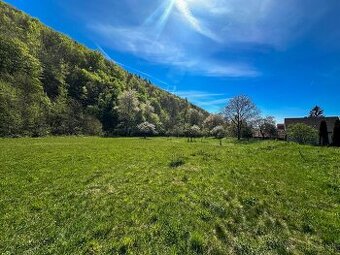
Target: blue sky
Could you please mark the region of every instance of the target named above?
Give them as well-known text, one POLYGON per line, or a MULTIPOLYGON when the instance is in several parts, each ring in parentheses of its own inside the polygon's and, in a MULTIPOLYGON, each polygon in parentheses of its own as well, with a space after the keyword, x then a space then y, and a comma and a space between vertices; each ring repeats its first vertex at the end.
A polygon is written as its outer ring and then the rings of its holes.
POLYGON ((236 95, 243 94, 250 96, 259 107, 264 115, 274 115, 280 123, 284 117, 305 116, 314 105, 320 105, 325 111, 326 115, 340 115, 340 0, 168 0, 98 0, 94 1, 78 0, 6 0, 11 4, 37 18, 47 25, 94 49, 102 51, 106 56, 130 71, 149 78, 158 86, 188 99, 192 102, 212 112, 218 112, 226 103, 228 99, 236 95))

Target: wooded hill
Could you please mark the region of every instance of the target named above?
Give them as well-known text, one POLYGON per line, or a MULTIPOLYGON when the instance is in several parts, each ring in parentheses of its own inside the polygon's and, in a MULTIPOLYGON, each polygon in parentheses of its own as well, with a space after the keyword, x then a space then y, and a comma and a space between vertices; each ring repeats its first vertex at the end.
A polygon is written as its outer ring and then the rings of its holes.
POLYGON ((149 81, 126 71, 114 63, 108 60, 99 52, 90 50, 66 36, 52 30, 38 21, 0 1, 0 136, 29 136, 60 135, 95 135, 99 134, 110 135, 130 135, 137 134, 137 125, 144 122, 149 122, 155 126, 159 134, 166 134, 176 133, 179 127, 199 126, 208 113, 185 100, 160 89, 155 86, 149 81))

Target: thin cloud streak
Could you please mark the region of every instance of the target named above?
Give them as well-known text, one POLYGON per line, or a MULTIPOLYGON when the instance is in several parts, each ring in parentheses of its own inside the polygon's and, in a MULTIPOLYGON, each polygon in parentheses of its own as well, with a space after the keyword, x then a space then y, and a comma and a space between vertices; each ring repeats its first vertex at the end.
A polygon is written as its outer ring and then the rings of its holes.
POLYGON ((109 55, 100 45, 96 44, 97 47, 104 56, 109 60, 121 66, 129 69, 135 72, 148 77, 152 79, 165 85, 169 85, 169 84, 149 74, 139 70, 133 67, 129 66, 117 61, 112 59, 109 55))
POLYGON ((191 102, 211 112, 215 113, 220 112, 224 105, 228 102, 229 98, 227 98, 225 94, 219 93, 211 93, 203 91, 190 90, 186 91, 179 91, 172 93, 180 97, 185 98, 186 98, 191 102))
POLYGON ((179 91, 175 92, 175 94, 181 97, 199 98, 204 98, 211 97, 222 96, 225 94, 215 93, 211 93, 200 91, 190 90, 188 91, 179 91))

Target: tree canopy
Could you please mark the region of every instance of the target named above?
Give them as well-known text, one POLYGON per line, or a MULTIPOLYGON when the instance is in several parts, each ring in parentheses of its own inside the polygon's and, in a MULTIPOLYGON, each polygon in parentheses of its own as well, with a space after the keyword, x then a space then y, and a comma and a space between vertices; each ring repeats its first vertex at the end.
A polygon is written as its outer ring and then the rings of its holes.
POLYGON ((310 112, 309 117, 313 118, 324 117, 324 112, 322 108, 318 106, 315 106, 315 108, 314 106, 310 112))
POLYGON ((90 50, 69 38, 48 28, 36 20, 0 1, 0 136, 41 136, 49 134, 54 135, 77 135, 81 134, 130 135, 138 134, 138 125, 147 121, 154 126, 160 134, 171 133, 179 128, 183 129, 187 125, 197 125, 201 127, 204 119, 208 116, 207 112, 174 95, 160 89, 147 80, 126 71, 114 63, 108 60, 99 52, 90 50))
POLYGON ((223 112, 225 117, 231 124, 235 126, 238 139, 241 139, 242 135, 242 130, 243 128, 247 128, 251 123, 257 119, 258 119, 259 114, 259 110, 249 97, 241 95, 242 96, 237 96, 231 99, 225 107, 223 112))

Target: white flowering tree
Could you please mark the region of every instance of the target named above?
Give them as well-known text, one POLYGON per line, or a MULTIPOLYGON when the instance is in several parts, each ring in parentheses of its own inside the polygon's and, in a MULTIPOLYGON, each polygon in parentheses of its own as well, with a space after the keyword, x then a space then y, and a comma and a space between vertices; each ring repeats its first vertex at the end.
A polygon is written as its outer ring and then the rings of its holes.
POLYGON ((125 129, 125 133, 129 135, 131 134, 131 130, 134 125, 138 112, 140 111, 137 91, 133 90, 128 90, 124 92, 118 97, 118 106, 117 108, 120 115, 120 118, 123 122, 125 129))
POLYGON ((220 140, 220 145, 222 145, 222 140, 226 135, 226 131, 224 127, 222 126, 216 126, 216 127, 212 129, 210 133, 211 133, 211 135, 220 140))
POLYGON ((145 140, 146 139, 148 135, 149 136, 157 134, 157 133, 155 125, 148 122, 144 122, 140 124, 137 127, 138 130, 140 134, 144 136, 145 140))
POLYGON ((191 141, 192 141, 194 137, 199 137, 201 134, 201 130, 199 126, 195 125, 194 125, 190 127, 189 127, 186 132, 191 141))

